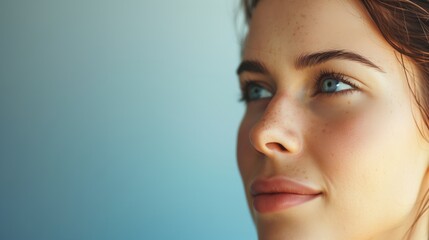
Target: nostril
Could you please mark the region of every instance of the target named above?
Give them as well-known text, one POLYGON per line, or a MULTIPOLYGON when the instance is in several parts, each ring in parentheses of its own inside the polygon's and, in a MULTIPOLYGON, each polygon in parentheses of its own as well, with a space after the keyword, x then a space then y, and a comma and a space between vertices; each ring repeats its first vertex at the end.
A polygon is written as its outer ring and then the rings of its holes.
POLYGON ((271 143, 267 143, 266 146, 266 147, 271 150, 276 151, 283 152, 288 150, 281 144, 272 142, 271 143))

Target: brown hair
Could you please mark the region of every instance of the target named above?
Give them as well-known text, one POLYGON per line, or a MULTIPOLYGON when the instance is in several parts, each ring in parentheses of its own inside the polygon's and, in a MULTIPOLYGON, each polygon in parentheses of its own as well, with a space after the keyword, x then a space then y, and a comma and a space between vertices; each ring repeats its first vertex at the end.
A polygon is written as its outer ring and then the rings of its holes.
MULTIPOLYGON (((404 68, 407 78, 408 84, 411 88, 417 90, 412 91, 420 110, 424 123, 426 127, 425 131, 419 128, 421 133, 429 142, 429 1, 419 0, 361 0, 362 4, 372 20, 386 40, 399 54, 399 58, 404 68), (414 81, 409 81, 408 77, 410 72, 405 66, 404 61, 404 57, 410 59, 414 64, 417 70, 418 79, 414 81), (414 88, 409 85, 413 84, 414 88)), ((418 211, 417 217, 407 234, 409 237, 418 220, 429 208, 429 189, 424 196, 418 211)), ((242 0, 246 23, 249 24, 253 11, 260 0, 242 0)))

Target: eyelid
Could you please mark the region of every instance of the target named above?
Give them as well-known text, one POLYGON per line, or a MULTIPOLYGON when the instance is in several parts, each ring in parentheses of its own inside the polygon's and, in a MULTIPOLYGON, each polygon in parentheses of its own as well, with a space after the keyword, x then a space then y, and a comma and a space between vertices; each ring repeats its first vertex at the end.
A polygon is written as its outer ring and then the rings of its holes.
POLYGON ((246 79, 240 80, 240 87, 243 91, 249 84, 255 84, 260 86, 266 89, 272 93, 276 92, 275 91, 274 87, 270 84, 265 81, 261 80, 251 79, 253 78, 248 78, 246 79))
MULTIPOLYGON (((254 80, 246 79, 241 81, 240 80, 241 96, 239 100, 239 101, 243 101, 247 103, 253 101, 255 101, 248 98, 250 97, 247 95, 247 91, 250 85, 253 85, 261 87, 271 93, 271 95, 274 95, 275 92, 273 91, 271 86, 265 82, 260 80, 254 80)), ((266 98, 260 98, 263 99, 268 99, 266 98)), ((259 100, 257 99, 256 99, 254 100, 259 100)))

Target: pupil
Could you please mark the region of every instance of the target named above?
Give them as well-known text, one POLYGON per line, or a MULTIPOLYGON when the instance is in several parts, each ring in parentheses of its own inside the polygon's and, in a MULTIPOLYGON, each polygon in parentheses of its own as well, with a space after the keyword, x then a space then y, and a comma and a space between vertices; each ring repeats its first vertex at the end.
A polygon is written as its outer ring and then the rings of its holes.
POLYGON ((336 80, 331 79, 327 79, 324 83, 325 91, 335 91, 337 84, 338 84, 336 80))
POLYGON ((260 90, 259 88, 255 88, 254 87, 253 92, 255 95, 259 94, 260 90))

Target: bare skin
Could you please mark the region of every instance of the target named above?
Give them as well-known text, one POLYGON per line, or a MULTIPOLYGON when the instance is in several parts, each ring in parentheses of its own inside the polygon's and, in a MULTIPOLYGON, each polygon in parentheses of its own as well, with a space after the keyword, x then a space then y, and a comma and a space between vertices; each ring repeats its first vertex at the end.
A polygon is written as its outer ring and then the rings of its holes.
MULTIPOLYGON (((335 0, 308 1, 304 0, 262 0, 255 10, 244 49, 243 60, 256 62, 264 66, 264 71, 247 68, 240 72, 240 83, 248 103, 239 131, 237 149, 238 163, 251 213, 261 240, 305 240, 309 239, 328 240, 403 239, 414 220, 421 200, 429 185, 428 163, 429 157, 429 145, 419 132, 420 114, 406 80, 403 68, 394 49, 385 41, 357 1, 335 0), (275 176, 283 176, 306 184, 321 192, 321 196, 299 205, 267 213, 258 212, 253 205, 254 199, 250 191, 252 182, 259 178, 269 178, 275 176), (296 64, 301 57, 331 51, 352 53, 361 56, 369 62, 337 56, 326 61, 309 64, 296 64)), ((410 239, 428 239, 428 217, 424 216, 412 233, 410 239)), ((413 72, 413 64, 405 59, 406 66, 413 72)))

